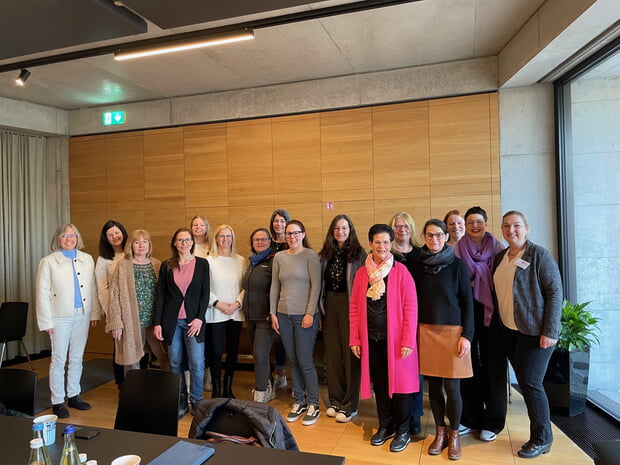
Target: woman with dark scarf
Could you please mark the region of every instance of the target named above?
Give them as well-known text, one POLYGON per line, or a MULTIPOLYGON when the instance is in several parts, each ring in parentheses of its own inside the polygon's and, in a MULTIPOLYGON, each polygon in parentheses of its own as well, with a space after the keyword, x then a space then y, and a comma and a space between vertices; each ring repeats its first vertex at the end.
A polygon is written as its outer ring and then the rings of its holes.
POLYGON ((507 360, 502 347, 501 326, 497 315, 494 311, 492 270, 495 254, 504 249, 502 245, 491 233, 487 232, 487 212, 478 206, 469 208, 465 214, 466 234, 457 243, 455 249, 456 256, 462 259, 468 270, 472 287, 474 308, 474 337, 472 341, 472 365, 474 377, 461 382, 461 392, 463 399, 463 412, 461 422, 460 434, 466 434, 475 430, 480 430, 480 439, 487 442, 495 440, 499 432, 504 428, 507 410, 507 360))
POLYGON ((412 273, 418 292, 418 302, 420 373, 424 375, 428 382, 430 403, 436 426, 436 435, 428 450, 429 455, 439 455, 447 446, 449 459, 456 460, 461 457, 459 428, 463 406, 460 390, 460 379, 472 377, 471 354, 470 349, 474 331, 473 322, 473 304, 468 270, 462 260, 454 256, 453 249, 446 244, 449 237, 448 228, 441 220, 431 219, 424 225, 423 234, 425 242, 413 266, 412 273), (445 422, 446 416, 449 421, 449 431, 445 422))

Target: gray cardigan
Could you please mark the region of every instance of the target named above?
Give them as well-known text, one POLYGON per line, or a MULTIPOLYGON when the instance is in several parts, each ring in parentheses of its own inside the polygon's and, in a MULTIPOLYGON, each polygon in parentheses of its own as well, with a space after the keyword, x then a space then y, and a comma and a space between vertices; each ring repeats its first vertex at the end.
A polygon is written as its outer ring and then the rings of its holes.
MULTIPOLYGON (((526 244, 522 259, 530 264, 526 269, 516 267, 513 286, 513 299, 515 323, 520 332, 527 335, 536 336, 543 335, 556 340, 559 336, 561 311, 563 298, 562 283, 558 267, 550 252, 528 240, 526 244)), ((495 255, 494 272, 509 249, 507 248, 495 255)))

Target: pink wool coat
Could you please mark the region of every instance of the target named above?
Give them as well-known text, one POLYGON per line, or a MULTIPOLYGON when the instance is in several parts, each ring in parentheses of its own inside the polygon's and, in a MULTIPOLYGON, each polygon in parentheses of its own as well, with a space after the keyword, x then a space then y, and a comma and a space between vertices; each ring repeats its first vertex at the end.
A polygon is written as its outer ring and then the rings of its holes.
MULTIPOLYGON (((395 393, 411 393, 419 391, 419 376, 417 334, 417 299, 414 281, 406 267, 396 261, 388 276, 387 285, 387 337, 389 393, 390 397, 395 393), (413 349, 413 353, 404 360, 401 356, 401 347, 408 347, 413 349)), ((357 272, 354 281, 350 302, 350 337, 349 346, 361 345, 361 399, 371 398, 371 382, 369 368, 367 311, 366 294, 368 287, 368 277, 366 268, 362 267, 357 272)))

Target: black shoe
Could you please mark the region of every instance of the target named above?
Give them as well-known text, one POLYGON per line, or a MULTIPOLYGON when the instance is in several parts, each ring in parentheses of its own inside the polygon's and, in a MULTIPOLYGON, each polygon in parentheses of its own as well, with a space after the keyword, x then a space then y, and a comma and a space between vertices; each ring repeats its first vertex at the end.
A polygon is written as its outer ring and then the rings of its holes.
POLYGON ((185 415, 188 411, 188 404, 186 403, 181 402, 179 405, 178 412, 178 419, 181 420, 185 415))
POLYGON ((70 414, 64 403, 60 403, 62 404, 55 404, 52 406, 52 410, 53 414, 57 416, 59 418, 66 418, 70 416, 70 414))
POLYGON ((391 438, 394 434, 394 430, 380 427, 376 433, 372 436, 370 441, 371 445, 375 446, 379 446, 385 443, 387 439, 391 438))
POLYGON ((522 458, 535 458, 541 455, 549 452, 551 448, 551 443, 545 444, 538 444, 531 441, 527 442, 522 449, 518 451, 518 456, 522 458))
POLYGON ((79 410, 88 410, 92 407, 88 403, 84 401, 78 396, 75 396, 68 399, 68 406, 79 410))
POLYGON ((418 435, 422 433, 421 421, 420 417, 416 416, 411 416, 410 419, 409 427, 409 431, 410 435, 418 435))
POLYGON ((405 431, 404 433, 400 433, 396 435, 390 444, 390 452, 399 452, 404 450, 410 442, 410 435, 409 431, 405 431))

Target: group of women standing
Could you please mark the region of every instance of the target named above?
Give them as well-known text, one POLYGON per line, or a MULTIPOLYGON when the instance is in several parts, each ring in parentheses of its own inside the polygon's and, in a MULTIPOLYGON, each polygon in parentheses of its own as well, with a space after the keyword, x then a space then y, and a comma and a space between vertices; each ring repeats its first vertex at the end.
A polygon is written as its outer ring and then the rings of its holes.
POLYGON ((69 373, 66 392, 70 408, 90 408, 79 396, 79 374, 89 324, 96 324, 101 306, 106 315, 106 329, 114 339, 119 384, 125 371, 139 367, 147 345, 163 367, 180 374, 189 371, 189 400, 183 387, 180 415, 203 398, 205 360, 211 375, 213 396, 233 397, 232 384, 242 323, 246 320, 255 362, 254 401, 269 402, 278 386, 286 383, 282 353, 277 356, 275 376, 270 367, 270 351, 278 335, 288 357, 295 401, 286 419, 314 425, 320 414, 317 370, 314 363, 314 346, 320 326, 323 330, 328 378, 328 415, 345 424, 356 416, 360 400, 375 395, 379 427, 369 442, 377 447, 391 438, 390 451, 403 451, 420 428, 422 375, 427 379, 436 433, 427 453, 438 456, 447 447, 450 460, 461 458, 460 435, 478 429, 482 441, 493 441, 504 427, 506 412, 506 358, 510 359, 523 392, 531 423, 530 437, 518 454, 528 459, 549 452, 552 440, 547 402, 541 381, 558 335, 562 288, 557 266, 547 251, 526 239, 529 227, 522 212, 506 212, 501 223, 507 249, 487 231, 487 213, 479 207, 471 207, 463 217, 454 209, 443 218, 426 221, 419 240, 412 217, 403 211, 394 216, 390 224, 374 224, 368 232, 369 255, 362 247, 351 219, 346 215, 334 216, 319 254, 309 248, 304 224, 278 209, 273 214, 268 228, 257 228, 250 236, 250 264, 238 253, 233 227, 224 224, 211 233, 206 217, 193 217, 190 229, 180 228, 172 235, 169 259, 162 263, 153 257, 149 233, 139 229, 128 235, 120 224, 111 220, 103 226, 96 270, 89 256, 76 250, 84 246, 75 225, 61 225, 52 240, 52 254, 40 261, 37 308, 40 328, 50 334, 53 355, 49 373, 54 412, 63 418, 69 415, 65 407, 64 364, 69 353, 69 373))

